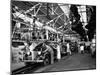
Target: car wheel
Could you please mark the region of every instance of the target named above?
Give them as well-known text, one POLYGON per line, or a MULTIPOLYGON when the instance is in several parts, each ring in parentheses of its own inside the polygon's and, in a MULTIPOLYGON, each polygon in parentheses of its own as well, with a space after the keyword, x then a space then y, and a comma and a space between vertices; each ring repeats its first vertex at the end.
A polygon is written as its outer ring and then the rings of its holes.
POLYGON ((44 65, 45 66, 50 64, 50 56, 48 55, 46 55, 43 63, 44 65))

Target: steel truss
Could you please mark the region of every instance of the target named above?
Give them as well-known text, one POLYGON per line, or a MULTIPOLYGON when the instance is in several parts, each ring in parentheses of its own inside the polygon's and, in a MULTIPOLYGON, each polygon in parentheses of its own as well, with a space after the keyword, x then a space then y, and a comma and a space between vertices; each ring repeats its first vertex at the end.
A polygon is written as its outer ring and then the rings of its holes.
MULTIPOLYGON (((46 21, 46 25, 47 27, 50 23, 54 22, 53 23, 51 27, 49 25, 50 28, 54 29, 57 33, 58 35, 59 33, 62 34, 65 38, 66 36, 62 33, 64 32, 58 31, 58 30, 66 25, 63 25, 58 28, 55 27, 57 26, 55 26, 59 18, 65 23, 66 23, 66 20, 65 22, 66 16, 65 14, 67 13, 61 12, 63 13, 59 14, 55 11, 57 10, 59 6, 57 6, 54 10, 53 7, 54 6, 52 3, 52 7, 50 7, 48 8, 52 11, 49 11, 50 14, 48 15, 54 15, 54 12, 56 16, 57 14, 57 17, 53 18, 53 19, 48 21, 47 23, 46 21), (65 16, 65 19, 63 19, 61 17, 63 14, 65 16)), ((41 8, 43 8, 43 4, 41 3, 37 3, 39 4, 34 5, 31 3, 30 4, 34 6, 29 9, 25 11, 22 12, 24 13, 20 13, 17 17, 18 17, 22 14, 24 14, 25 18, 27 17, 27 13, 29 13, 31 16, 30 20, 31 19, 33 19, 33 17, 42 16, 47 16, 48 14, 44 12, 41 8), (40 11, 42 12, 46 15, 38 15, 39 10, 40 11), (37 12, 35 9, 38 5, 39 7, 37 10, 37 12), (33 14, 29 12, 34 11, 34 14, 33 14)), ((13 20, 17 22, 22 23, 28 26, 34 25, 32 22, 32 24, 24 22, 21 22, 17 20, 13 19, 13 20)), ((13 8, 14 11, 17 12, 16 9, 17 8, 13 8)), ((15 30, 16 26, 16 24, 14 28, 15 30)), ((13 35, 15 31, 13 31, 13 34, 11 35, 13 35)), ((47 9, 45 6, 44 9, 47 9)), ((15 14, 13 13, 12 13, 13 15, 15 14)), ((68 21, 67 22, 69 22, 69 18, 68 21)), ((17 5, 16 7, 18 8, 17 5)), ((20 12, 20 11, 19 10, 19 12, 20 12)), ((20 18, 21 18, 21 17, 20 16, 20 18)), ((28 18, 29 18, 29 17, 28 16, 28 18)))

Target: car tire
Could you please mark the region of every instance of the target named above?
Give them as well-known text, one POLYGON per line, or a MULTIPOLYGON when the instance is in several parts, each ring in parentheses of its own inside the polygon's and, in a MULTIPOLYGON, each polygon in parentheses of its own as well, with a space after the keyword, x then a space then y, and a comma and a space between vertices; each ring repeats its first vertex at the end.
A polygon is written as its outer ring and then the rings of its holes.
POLYGON ((45 66, 50 64, 50 55, 48 55, 50 54, 46 55, 43 63, 44 65, 45 66))

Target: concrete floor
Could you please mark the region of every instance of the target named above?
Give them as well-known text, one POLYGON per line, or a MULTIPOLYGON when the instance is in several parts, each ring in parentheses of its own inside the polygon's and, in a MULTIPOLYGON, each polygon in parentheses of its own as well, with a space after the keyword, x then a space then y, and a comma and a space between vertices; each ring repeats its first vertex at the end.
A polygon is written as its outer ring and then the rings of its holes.
POLYGON ((62 58, 59 62, 54 63, 54 64, 43 67, 33 72, 48 72, 61 71, 65 71, 78 70, 85 70, 89 69, 87 70, 92 69, 96 69, 96 59, 91 57, 90 54, 85 54, 87 53, 83 54, 77 54, 79 53, 75 54, 74 54, 70 56, 66 56, 62 58))

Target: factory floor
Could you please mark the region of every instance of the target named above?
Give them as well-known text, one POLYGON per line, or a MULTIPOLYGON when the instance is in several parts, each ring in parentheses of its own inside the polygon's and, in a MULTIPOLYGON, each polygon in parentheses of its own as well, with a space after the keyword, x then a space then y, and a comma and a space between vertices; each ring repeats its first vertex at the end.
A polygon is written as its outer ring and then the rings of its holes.
POLYGON ((33 72, 49 72, 62 71, 67 71, 80 70, 85 70, 96 69, 96 58, 92 58, 90 54, 86 53, 85 54, 81 54, 77 53, 78 54, 74 54, 70 56, 66 56, 61 59, 60 61, 55 63, 51 65, 49 65, 45 67, 43 67, 33 72))
POLYGON ((11 63, 11 71, 18 69, 25 66, 24 62, 20 62, 16 63, 11 63))
MULTIPOLYGON (((30 74, 37 73, 46 72, 50 72, 65 71, 69 71, 84 70, 89 70, 96 69, 96 58, 92 58, 90 54, 88 53, 81 54, 79 53, 72 53, 72 55, 67 55, 63 56, 61 60, 57 61, 53 64, 47 65, 48 66, 43 66, 43 64, 34 64, 29 67, 25 66, 27 67, 23 68, 23 70, 22 74, 30 74)), ((14 67, 11 69, 13 69, 24 66, 24 63, 20 63, 12 66, 14 67)), ((19 74, 22 72, 18 73, 19 74)))

